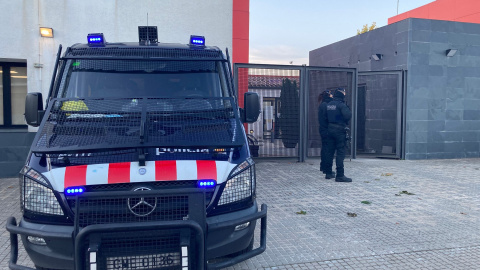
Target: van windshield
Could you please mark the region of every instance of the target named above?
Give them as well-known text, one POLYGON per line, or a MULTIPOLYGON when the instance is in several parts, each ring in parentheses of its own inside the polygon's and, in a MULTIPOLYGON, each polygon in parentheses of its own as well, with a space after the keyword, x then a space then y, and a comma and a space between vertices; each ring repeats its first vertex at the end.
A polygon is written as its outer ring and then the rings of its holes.
POLYGON ((153 61, 131 60, 85 60, 68 60, 57 97, 62 98, 87 98, 134 97, 138 98, 145 97, 175 98, 180 97, 231 97, 229 86, 225 70, 225 63, 220 61, 153 61))
POLYGON ((215 149, 243 146, 244 140, 241 130, 243 129, 228 79, 230 78, 226 71, 226 62, 218 61, 167 61, 123 60, 67 60, 57 96, 50 101, 31 152, 40 153, 56 153, 60 154, 97 151, 115 151, 119 149, 182 148, 210 148, 215 149))

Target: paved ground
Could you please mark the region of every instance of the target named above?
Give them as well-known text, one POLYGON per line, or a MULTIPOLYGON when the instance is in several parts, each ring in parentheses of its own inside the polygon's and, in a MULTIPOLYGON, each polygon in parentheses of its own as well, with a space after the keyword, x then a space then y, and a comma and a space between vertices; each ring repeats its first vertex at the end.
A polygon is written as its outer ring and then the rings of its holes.
MULTIPOLYGON (((289 161, 257 161, 258 184, 258 202, 268 204, 268 229, 267 252, 228 269, 480 269, 480 233, 480 159, 405 161, 378 159, 359 159, 346 162, 347 175, 354 178, 354 183, 336 183, 322 178, 318 170, 318 160, 310 160, 305 163, 297 163, 289 161)), ((6 218, 11 215, 19 216, 17 179, 0 179, 0 226, 4 228, 6 218)), ((0 229, 0 269, 6 269, 9 254, 8 237, 4 229, 0 229)), ((29 259, 21 251, 19 261, 29 265, 29 259)))

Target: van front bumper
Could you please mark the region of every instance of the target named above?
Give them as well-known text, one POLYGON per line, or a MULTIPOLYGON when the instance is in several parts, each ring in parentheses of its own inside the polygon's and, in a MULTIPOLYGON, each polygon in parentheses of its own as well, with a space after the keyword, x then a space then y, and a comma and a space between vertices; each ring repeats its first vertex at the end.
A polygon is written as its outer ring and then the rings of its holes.
POLYGON ((256 203, 251 207, 247 209, 213 217, 206 218, 206 226, 200 226, 197 222, 189 220, 179 221, 146 222, 138 223, 90 225, 82 229, 74 240, 74 226, 47 225, 28 222, 23 219, 18 226, 15 217, 8 218, 6 227, 10 234, 11 254, 9 264, 10 269, 17 270, 33 270, 33 268, 17 265, 18 253, 18 235, 20 235, 26 251, 33 262, 37 266, 54 269, 85 269, 84 260, 74 260, 74 257, 81 258, 86 255, 80 244, 90 235, 116 232, 129 232, 178 228, 187 228, 194 232, 196 236, 195 252, 199 254, 196 260, 197 265, 201 265, 196 269, 218 269, 230 266, 255 256, 265 251, 266 247, 267 205, 262 204, 260 212, 256 203), (252 250, 246 250, 253 238, 257 218, 261 220, 260 227, 260 246, 252 250), (27 236, 40 237, 45 240, 46 245, 40 245, 34 244, 27 240, 27 236), (212 263, 206 261, 219 257, 236 253, 243 250, 247 252, 231 258, 218 260, 212 263), (236 232, 235 227, 246 223, 250 222, 249 226, 236 232), (201 228, 206 227, 206 234, 201 228))

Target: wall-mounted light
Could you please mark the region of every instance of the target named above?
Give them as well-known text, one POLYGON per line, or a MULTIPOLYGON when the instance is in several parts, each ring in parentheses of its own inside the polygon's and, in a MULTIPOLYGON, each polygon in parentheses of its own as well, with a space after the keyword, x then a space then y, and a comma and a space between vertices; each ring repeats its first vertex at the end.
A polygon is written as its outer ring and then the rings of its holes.
POLYGON ((44 27, 40 27, 40 33, 41 37, 44 37, 53 38, 53 29, 51 28, 44 27))
POLYGON ((456 54, 457 50, 458 49, 450 49, 446 50, 446 56, 448 57, 452 57, 456 54))
POLYGON ((376 61, 378 61, 382 59, 383 57, 383 55, 381 54, 372 54, 371 58, 372 56, 372 60, 373 59, 376 61))

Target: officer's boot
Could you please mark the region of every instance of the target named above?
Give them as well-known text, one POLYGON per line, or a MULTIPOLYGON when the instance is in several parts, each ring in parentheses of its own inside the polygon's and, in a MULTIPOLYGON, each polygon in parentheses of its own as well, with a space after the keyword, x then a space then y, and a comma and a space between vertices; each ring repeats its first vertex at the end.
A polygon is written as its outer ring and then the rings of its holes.
POLYGON ((344 173, 344 168, 337 168, 337 175, 335 179, 336 182, 352 182, 352 179, 345 176, 344 173))
POLYGON ((335 179, 336 182, 352 182, 352 179, 347 177, 344 175, 342 176, 337 176, 335 179))
POLYGON ((336 175, 334 171, 333 173, 330 169, 330 172, 327 172, 326 170, 324 171, 325 175, 325 179, 331 179, 335 178, 336 175))

